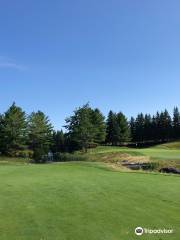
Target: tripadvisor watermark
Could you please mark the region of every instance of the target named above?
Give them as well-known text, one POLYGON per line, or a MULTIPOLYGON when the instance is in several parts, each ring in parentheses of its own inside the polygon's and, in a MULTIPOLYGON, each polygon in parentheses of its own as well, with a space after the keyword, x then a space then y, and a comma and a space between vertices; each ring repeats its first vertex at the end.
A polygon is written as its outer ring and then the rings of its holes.
POLYGON ((160 229, 162 228, 154 229, 144 228, 140 227, 136 227, 135 230, 135 234, 139 236, 143 235, 144 234, 171 234, 175 231, 172 229, 166 229, 164 228, 160 229))

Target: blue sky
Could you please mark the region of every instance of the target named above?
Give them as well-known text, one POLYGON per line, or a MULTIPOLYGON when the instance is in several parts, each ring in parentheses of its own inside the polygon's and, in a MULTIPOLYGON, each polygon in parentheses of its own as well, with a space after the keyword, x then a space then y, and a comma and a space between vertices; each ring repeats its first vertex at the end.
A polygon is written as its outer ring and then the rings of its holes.
POLYGON ((42 0, 19 0, 13 1, 0 1, 0 84, 1 88, 0 101, 0 112, 5 111, 14 100, 19 105, 28 113, 40 109, 48 115, 56 128, 60 128, 64 123, 64 118, 70 115, 75 108, 89 101, 93 107, 99 107, 106 116, 110 108, 115 111, 122 111, 129 117, 141 111, 153 113, 157 110, 166 108, 171 111, 174 106, 179 104, 180 88, 180 2, 176 0, 171 1, 163 0, 153 0, 149 1, 139 0, 75 0, 42 0))

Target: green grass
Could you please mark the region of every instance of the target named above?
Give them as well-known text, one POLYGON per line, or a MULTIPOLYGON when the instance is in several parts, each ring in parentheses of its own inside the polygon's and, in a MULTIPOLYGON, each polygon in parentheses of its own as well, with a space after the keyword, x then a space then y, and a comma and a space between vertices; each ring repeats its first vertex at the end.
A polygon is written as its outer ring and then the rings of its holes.
POLYGON ((146 148, 136 148, 120 147, 116 147, 106 146, 98 147, 94 149, 90 149, 88 152, 88 154, 94 154, 92 155, 99 154, 118 153, 125 153, 129 154, 133 156, 149 156, 153 158, 165 160, 165 159, 174 160, 180 160, 180 149, 173 149, 166 147, 165 149, 164 145, 158 145, 158 146, 146 148))
MULTIPOLYGON (((161 163, 165 163, 169 166, 180 167, 180 155, 179 142, 142 149, 120 147, 99 147, 95 149, 90 149, 87 154, 80 155, 88 161, 82 162, 71 162, 52 164, 27 164, 29 159, 0 157, 0 240, 7 240, 100 240, 122 240, 136 239, 179 240, 180 234, 180 229, 179 225, 180 221, 179 211, 180 207, 180 196, 179 192, 180 182, 180 177, 175 175, 170 175, 155 173, 131 172, 124 172, 114 171, 109 168, 102 162, 108 160, 116 161, 123 156, 129 155, 137 158, 147 156, 153 161, 161 163), (138 226, 149 228, 173 228, 175 232, 171 235, 144 235, 138 238, 134 233, 134 228, 138 226)), ((77 153, 73 156, 77 157, 81 153, 77 153)))
POLYGON ((163 149, 161 148, 168 149, 180 150, 180 141, 177 141, 173 142, 162 144, 156 146, 156 148, 160 148, 163 149))
POLYGON ((136 151, 138 152, 145 155, 149 156, 154 159, 171 160, 180 160, 180 150, 172 150, 160 148, 152 147, 153 148, 139 149, 136 151))
POLYGON ((145 239, 159 239, 179 240, 180 234, 180 230, 179 226, 180 220, 179 212, 180 206, 180 196, 179 192, 180 178, 176 176, 158 174, 128 173, 114 172, 108 169, 103 165, 96 163, 75 163, 68 163, 37 165, 10 165, 0 166, 0 240, 7 240, 68 240, 122 240, 145 239), (173 235, 145 235, 141 237, 136 237, 134 233, 134 227, 139 226, 150 228, 173 228, 175 232, 173 235))
MULTIPOLYGON (((154 169, 154 171, 158 171, 163 167, 174 167, 178 169, 180 169, 180 142, 173 142, 171 143, 163 144, 151 147, 145 148, 132 148, 124 147, 104 146, 100 146, 96 148, 89 149, 87 153, 85 154, 79 152, 75 153, 78 155, 81 154, 87 161, 100 162, 107 162, 113 164, 114 164, 118 163, 119 168, 120 167, 119 162, 123 160, 130 160, 136 162, 140 161, 141 162, 145 161, 145 162, 149 161, 156 165, 156 169, 154 169)), ((125 170, 124 168, 120 170, 125 170)))

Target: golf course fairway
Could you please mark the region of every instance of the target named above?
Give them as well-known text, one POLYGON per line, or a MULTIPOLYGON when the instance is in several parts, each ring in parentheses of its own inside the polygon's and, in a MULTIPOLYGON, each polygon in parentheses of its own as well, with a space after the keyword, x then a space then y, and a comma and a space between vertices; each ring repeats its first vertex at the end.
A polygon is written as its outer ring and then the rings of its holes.
POLYGON ((180 234, 180 179, 178 176, 155 173, 133 173, 113 171, 98 163, 75 163, 66 163, 38 165, 26 164, 28 165, 0 165, 0 240, 95 240, 110 240, 159 239, 179 240, 180 234), (150 229, 173 229, 173 234, 144 234, 141 236, 135 236, 134 229, 139 226, 150 229))

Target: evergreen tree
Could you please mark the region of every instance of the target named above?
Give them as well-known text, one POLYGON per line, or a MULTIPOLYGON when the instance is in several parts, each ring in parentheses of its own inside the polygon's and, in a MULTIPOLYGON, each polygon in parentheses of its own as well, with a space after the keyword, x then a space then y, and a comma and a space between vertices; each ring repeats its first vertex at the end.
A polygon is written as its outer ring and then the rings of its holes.
POLYGON ((156 140, 159 141, 161 140, 161 121, 160 114, 161 113, 157 112, 155 118, 156 133, 156 140))
POLYGON ((118 145, 123 143, 129 141, 130 137, 130 130, 127 119, 126 119, 125 115, 121 112, 120 112, 117 114, 110 111, 108 115, 107 121, 106 124, 107 125, 106 130, 107 133, 106 138, 106 142, 112 145, 118 145))
POLYGON ((160 130, 160 140, 165 141, 166 141, 170 140, 171 136, 172 126, 171 128, 172 124, 171 126, 172 122, 171 124, 171 118, 167 110, 163 111, 165 112, 161 112, 160 117, 159 132, 160 130))
POLYGON ((144 121, 144 140, 148 141, 151 140, 152 134, 151 136, 152 128, 152 122, 151 115, 149 114, 145 114, 144 121))
POLYGON ((116 117, 117 124, 118 128, 118 144, 124 143, 129 141, 130 139, 130 130, 129 125, 127 119, 123 113, 121 112, 119 112, 116 117))
POLYGON ((130 122, 130 129, 131 139, 134 143, 136 140, 136 125, 134 117, 131 117, 130 122))
POLYGON ((18 108, 14 102, 2 117, 1 115, 0 124, 0 129, 1 135, 0 139, 1 151, 4 154, 6 154, 14 156, 17 150, 21 150, 25 148, 26 144, 27 136, 27 129, 26 116, 25 114, 19 106, 18 108))
POLYGON ((43 160, 43 156, 47 154, 49 150, 52 143, 52 126, 49 120, 49 119, 43 112, 39 111, 38 112, 34 112, 29 116, 28 123, 28 130, 29 144, 34 153, 33 157, 36 162, 42 162, 43 160))
POLYGON ((130 139, 134 142, 145 144, 149 141, 156 143, 163 141, 169 141, 173 139, 180 139, 180 113, 177 107, 174 108, 172 120, 167 110, 165 110, 152 116, 149 113, 144 115, 141 113, 137 115, 136 120, 132 117, 129 123, 123 112, 115 113, 110 110, 106 121, 99 109, 93 109, 87 104, 82 107, 75 110, 73 115, 66 119, 66 125, 67 133, 64 134, 62 130, 61 131, 53 132, 48 118, 41 112, 33 113, 29 116, 27 124, 25 112, 14 103, 3 115, 0 115, 0 153, 5 154, 16 154, 16 151, 22 150, 28 148, 32 149, 34 153, 34 158, 37 162, 42 160, 43 156, 47 154, 50 148, 54 152, 72 151, 76 149, 82 149, 86 151, 88 147, 104 143, 104 141, 108 144, 115 145, 119 145, 126 142, 130 139))
POLYGON ((109 144, 115 145, 117 141, 117 133, 118 129, 116 119, 116 115, 117 114, 113 113, 114 112, 110 110, 108 116, 106 123, 106 142, 109 144))
POLYGON ((157 122, 157 116, 153 115, 152 119, 151 128, 151 140, 154 140, 152 141, 157 142, 159 140, 159 136, 157 122))
POLYGON ((53 153, 60 152, 64 152, 65 150, 65 139, 63 131, 62 130, 60 131, 54 131, 52 137, 52 144, 51 149, 53 153))
POLYGON ((164 114, 165 122, 164 126, 164 130, 166 133, 166 140, 168 141, 172 139, 173 132, 172 125, 172 119, 168 111, 165 109, 164 114))
POLYGON ((3 115, 0 114, 0 153, 3 153, 4 149, 4 143, 3 128, 3 115))
POLYGON ((105 121, 104 123, 105 118, 102 113, 101 113, 99 109, 96 108, 94 111, 93 109, 91 115, 92 115, 91 119, 92 117, 92 122, 94 130, 94 142, 99 144, 104 142, 105 141, 106 133, 106 128, 105 121))
POLYGON ((144 116, 141 112, 140 115, 139 113, 136 119, 135 125, 136 129, 136 141, 141 142, 145 141, 144 140, 144 116))
POLYGON ((95 139, 95 135, 94 126, 92 122, 92 110, 89 106, 89 104, 87 104, 82 107, 75 110, 73 115, 66 119, 66 126, 65 126, 68 131, 68 136, 72 144, 76 146, 78 148, 84 150, 82 151, 87 151, 87 149, 90 145, 94 143, 95 139))
POLYGON ((178 107, 175 107, 173 111, 173 124, 172 122, 173 128, 173 138, 176 139, 180 139, 180 113, 178 107))

